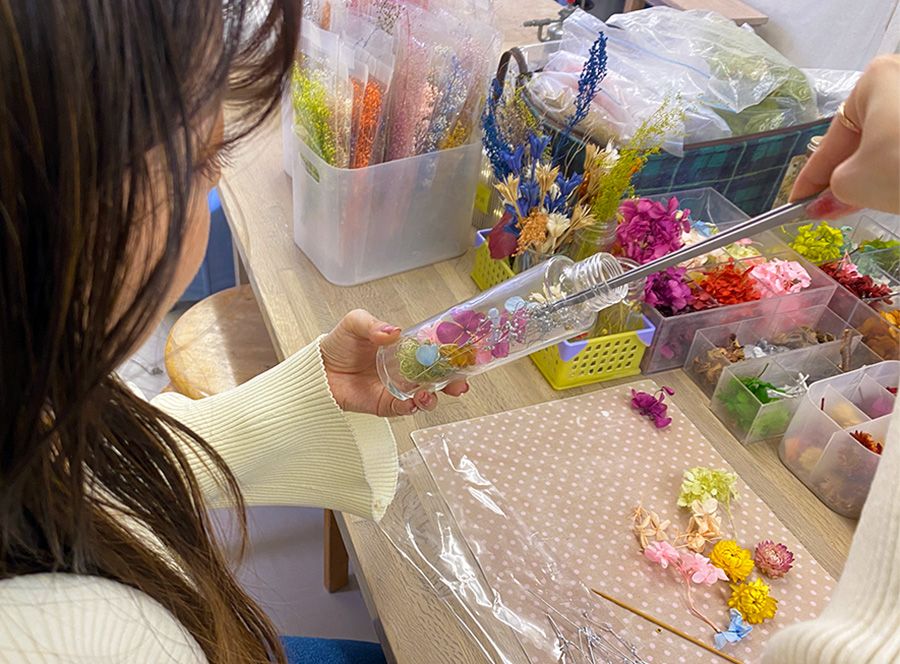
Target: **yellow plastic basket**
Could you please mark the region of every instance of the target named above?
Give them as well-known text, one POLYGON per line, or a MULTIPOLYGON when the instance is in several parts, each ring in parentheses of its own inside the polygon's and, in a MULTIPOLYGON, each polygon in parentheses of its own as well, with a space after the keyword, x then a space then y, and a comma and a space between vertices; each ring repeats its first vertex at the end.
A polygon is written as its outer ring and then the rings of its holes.
MULTIPOLYGON (((641 361, 645 350, 651 343, 656 329, 647 318, 642 316, 643 325, 641 329, 599 337, 565 341, 530 355, 531 359, 551 386, 556 390, 560 390, 639 374, 641 361)), ((486 237, 487 231, 478 231, 476 241, 476 253, 471 278, 481 290, 486 290, 514 276, 513 271, 506 261, 491 259, 486 237)))

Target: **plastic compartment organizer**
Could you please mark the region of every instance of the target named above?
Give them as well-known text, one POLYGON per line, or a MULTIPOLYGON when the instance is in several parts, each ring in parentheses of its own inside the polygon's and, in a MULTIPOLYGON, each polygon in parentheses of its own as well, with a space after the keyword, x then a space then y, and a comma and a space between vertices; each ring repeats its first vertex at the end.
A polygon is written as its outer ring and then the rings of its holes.
MULTIPOLYGON (((284 134, 286 153, 292 155, 291 169, 293 180, 293 225, 295 242, 328 281, 341 286, 354 285, 461 255, 470 247, 472 209, 482 156, 482 147, 478 143, 357 169, 338 169, 325 162, 287 130, 284 134)), ((284 114, 283 121, 290 122, 290 114, 284 114)))
MULTIPOLYGON (((754 318, 699 330, 695 335, 684 369, 707 395, 712 396, 724 368, 739 365, 743 361, 731 361, 723 350, 733 344, 741 346, 756 345, 762 340, 787 350, 769 356, 789 368, 796 362, 810 354, 823 360, 820 364, 811 366, 804 374, 809 376, 811 382, 836 374, 845 360, 849 362, 848 371, 863 365, 879 362, 881 358, 862 344, 861 334, 850 324, 822 304, 776 317, 754 318), (841 347, 847 344, 848 358, 841 358, 841 347), (842 340, 846 329, 851 338, 842 340)), ((744 360, 758 359, 751 356, 744 360)))
POLYGON ((888 423, 893 409, 900 376, 900 361, 887 361, 815 383, 802 398, 780 445, 779 454, 783 463, 831 509, 847 517, 858 518, 865 501, 881 455, 869 449, 862 441, 883 446, 899 443, 895 440, 887 440, 888 423))
POLYGON ((798 260, 809 273, 812 281, 810 286, 800 292, 748 302, 670 316, 665 316, 655 308, 645 306, 645 314, 657 330, 653 344, 645 355, 642 365, 645 374, 681 367, 686 361, 697 330, 734 323, 753 318, 772 318, 828 303, 837 286, 828 276, 790 251, 769 253, 764 251, 765 258, 779 258, 785 260, 798 260))

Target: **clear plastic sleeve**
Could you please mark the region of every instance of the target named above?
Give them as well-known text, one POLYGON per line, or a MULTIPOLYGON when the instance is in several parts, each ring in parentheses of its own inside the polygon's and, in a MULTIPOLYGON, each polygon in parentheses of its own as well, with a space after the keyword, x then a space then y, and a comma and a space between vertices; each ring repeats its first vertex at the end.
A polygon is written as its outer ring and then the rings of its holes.
POLYGON ((400 556, 420 574, 440 600, 444 602, 486 661, 501 664, 518 662, 585 664, 600 663, 645 664, 638 647, 608 605, 558 563, 558 556, 512 511, 502 495, 469 459, 455 460, 441 444, 411 450, 401 457, 397 496, 379 526, 400 556), (442 496, 429 467, 435 464, 449 464, 484 508, 477 514, 465 514, 464 527, 442 496), (485 568, 479 561, 492 554, 490 542, 501 523, 509 536, 502 567, 485 568))

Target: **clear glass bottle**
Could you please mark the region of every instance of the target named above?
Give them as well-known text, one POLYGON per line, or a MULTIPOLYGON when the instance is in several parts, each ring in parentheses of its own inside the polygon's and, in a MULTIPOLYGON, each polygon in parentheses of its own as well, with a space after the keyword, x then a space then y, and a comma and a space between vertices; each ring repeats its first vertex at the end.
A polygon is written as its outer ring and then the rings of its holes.
POLYGON ((393 395, 400 399, 408 399, 421 390, 439 390, 451 382, 468 378, 589 330, 593 325, 600 310, 623 301, 630 291, 634 292, 640 284, 610 290, 605 283, 636 264, 601 252, 577 263, 564 256, 556 256, 444 312, 403 331, 397 343, 379 350, 377 365, 382 382, 393 395), (593 291, 593 297, 571 303, 564 301, 567 297, 585 291, 593 291))

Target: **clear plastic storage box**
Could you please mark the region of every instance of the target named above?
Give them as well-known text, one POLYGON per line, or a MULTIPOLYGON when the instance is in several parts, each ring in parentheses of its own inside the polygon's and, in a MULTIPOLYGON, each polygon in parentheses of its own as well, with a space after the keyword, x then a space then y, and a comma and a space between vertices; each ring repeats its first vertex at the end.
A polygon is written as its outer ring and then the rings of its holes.
POLYGON ((789 350, 768 356, 788 365, 798 358, 803 358, 810 354, 823 360, 821 367, 812 366, 805 374, 810 376, 810 382, 835 374, 843 362, 840 350, 845 343, 850 351, 848 371, 866 364, 877 363, 882 359, 869 349, 862 347, 861 333, 854 328, 852 324, 838 316, 823 304, 778 316, 749 319, 699 330, 695 336, 683 369, 708 396, 712 396, 724 368, 757 358, 749 357, 733 363, 721 349, 735 343, 741 347, 756 345, 762 340, 789 350), (846 329, 851 337, 846 341, 842 340, 846 329))
POLYGON ((867 439, 883 446, 896 444, 900 441, 887 439, 888 425, 896 398, 895 394, 900 380, 900 361, 886 361, 816 383, 802 398, 780 445, 779 454, 783 463, 831 509, 847 517, 858 518, 865 501, 880 458, 879 454, 864 446, 858 439, 867 439))
POLYGON ((652 345, 645 354, 642 366, 643 373, 651 373, 680 367, 685 364, 696 333, 700 329, 735 323, 752 318, 772 318, 826 304, 831 300, 837 284, 822 272, 790 251, 776 252, 763 251, 766 258, 775 258, 799 261, 811 276, 811 285, 798 293, 784 295, 671 316, 664 316, 657 308, 645 306, 645 314, 657 331, 652 345))
POLYGON ((293 177, 293 229, 295 242, 328 281, 341 286, 351 286, 465 254, 470 244, 473 207, 482 154, 480 142, 358 169, 340 169, 329 165, 297 138, 290 129, 291 113, 282 112, 286 172, 293 177))

